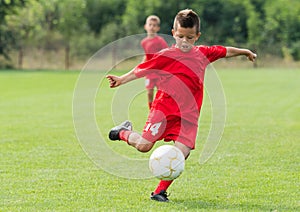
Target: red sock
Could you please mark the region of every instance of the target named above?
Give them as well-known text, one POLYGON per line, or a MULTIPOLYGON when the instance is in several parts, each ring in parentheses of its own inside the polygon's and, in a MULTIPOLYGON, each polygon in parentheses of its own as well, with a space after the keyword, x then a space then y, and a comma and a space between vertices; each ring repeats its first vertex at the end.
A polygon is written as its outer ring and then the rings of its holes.
POLYGON ((130 135, 132 131, 125 130, 121 130, 119 133, 119 136, 121 140, 128 142, 129 135, 130 135))
POLYGON ((155 191, 154 190, 154 194, 156 194, 160 193, 160 191, 164 190, 166 191, 173 181, 173 180, 168 181, 164 180, 161 180, 158 185, 155 191))

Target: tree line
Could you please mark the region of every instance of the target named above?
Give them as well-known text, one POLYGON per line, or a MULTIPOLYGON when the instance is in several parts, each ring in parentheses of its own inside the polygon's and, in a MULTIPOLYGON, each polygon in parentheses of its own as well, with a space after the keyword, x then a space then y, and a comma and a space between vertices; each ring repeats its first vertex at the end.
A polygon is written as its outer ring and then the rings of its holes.
POLYGON ((11 50, 17 51, 19 56, 18 63, 22 68, 22 59, 27 47, 41 48, 49 51, 63 48, 65 52, 65 66, 67 70, 72 56, 81 57, 89 55, 98 50, 103 46, 117 39, 133 34, 144 33, 143 25, 147 16, 151 14, 158 15, 161 19, 161 33, 170 35, 174 18, 178 11, 186 8, 190 8, 197 12, 201 19, 201 30, 202 34, 199 43, 210 45, 214 44, 244 46, 258 52, 261 56, 268 54, 280 57, 289 57, 295 60, 300 60, 300 0, 192 0, 170 0, 166 1, 156 0, 145 1, 141 0, 15 0, 0 0, 0 59, 0 66, 4 67, 10 59, 11 50))

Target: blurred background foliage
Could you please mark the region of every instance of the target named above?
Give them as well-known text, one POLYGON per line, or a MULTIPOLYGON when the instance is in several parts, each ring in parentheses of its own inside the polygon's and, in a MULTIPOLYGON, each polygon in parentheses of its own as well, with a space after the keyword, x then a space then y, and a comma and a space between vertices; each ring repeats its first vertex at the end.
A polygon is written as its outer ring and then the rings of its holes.
POLYGON ((161 19, 161 33, 170 35, 175 15, 180 9, 190 8, 197 12, 201 19, 201 29, 202 35, 198 43, 209 45, 215 44, 241 46, 249 48, 257 52, 261 56, 270 56, 292 61, 300 61, 300 0, 186 0, 182 1, 176 0, 163 1, 159 0, 66 0, 62 1, 56 0, 0 0, 0 68, 23 68, 24 56, 30 54, 34 49, 43 52, 61 52, 64 68, 68 69, 74 59, 86 59, 102 47, 115 40, 126 36, 141 33, 145 33, 143 27, 146 17, 151 14, 158 15, 161 19), (12 63, 12 57, 16 58, 17 63, 12 63))

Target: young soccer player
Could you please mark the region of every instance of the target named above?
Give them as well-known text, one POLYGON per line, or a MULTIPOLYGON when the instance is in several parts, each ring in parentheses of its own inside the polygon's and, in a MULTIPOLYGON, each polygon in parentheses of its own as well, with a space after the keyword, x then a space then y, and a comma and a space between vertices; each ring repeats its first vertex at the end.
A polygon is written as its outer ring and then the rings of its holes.
MULTIPOLYGON (((168 45, 164 39, 160 36, 157 35, 157 33, 160 29, 160 21, 159 17, 154 15, 149 15, 151 16, 148 16, 145 23, 144 28, 147 33, 147 37, 144 38, 141 42, 141 46, 143 47, 145 54, 143 62, 145 62, 149 60, 153 57, 154 53, 156 53, 163 49, 168 47, 168 45)), ((154 89, 156 85, 156 82, 158 79, 155 74, 147 74, 145 77, 145 86, 147 90, 148 104, 150 110, 153 101, 154 93, 154 89)))
MULTIPOLYGON (((200 20, 197 14, 189 9, 179 11, 175 18, 172 31, 176 44, 156 54, 152 59, 140 64, 128 73, 121 76, 107 75, 111 88, 122 85, 145 75, 149 72, 155 72, 159 77, 158 86, 159 90, 155 98, 143 131, 141 135, 133 131, 131 122, 126 121, 110 130, 109 135, 110 140, 122 140, 134 147, 139 151, 144 152, 149 151, 158 140, 173 141, 175 146, 179 148, 187 159, 190 153, 195 147, 195 142, 198 126, 198 120, 203 99, 204 81, 204 75, 207 65, 221 58, 243 55, 253 62, 257 55, 247 49, 236 48, 234 47, 194 45, 201 35, 200 30, 200 20)), ((167 190, 173 181, 167 181, 161 180, 157 187, 151 195, 151 199, 164 202, 168 201, 167 190)))

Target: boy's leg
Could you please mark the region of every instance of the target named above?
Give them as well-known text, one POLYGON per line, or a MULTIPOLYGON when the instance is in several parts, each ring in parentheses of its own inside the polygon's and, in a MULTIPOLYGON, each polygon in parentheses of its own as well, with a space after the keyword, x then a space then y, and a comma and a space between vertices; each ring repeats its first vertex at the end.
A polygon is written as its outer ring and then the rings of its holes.
POLYGON ((181 143, 182 142, 175 141, 175 146, 181 150, 185 158, 186 159, 187 159, 190 153, 191 149, 191 148, 181 143))
POLYGON ((149 109, 151 109, 154 95, 154 89, 152 88, 148 88, 150 89, 147 89, 148 105, 149 109))
POLYGON ((155 144, 145 139, 140 135, 137 133, 132 131, 132 126, 131 122, 127 121, 125 121, 119 125, 111 129, 111 130, 109 133, 109 138, 112 140, 122 140, 126 142, 130 145, 134 147, 139 151, 144 152, 148 152, 153 146, 155 144))
POLYGON ((158 185, 155 191, 151 193, 151 197, 149 197, 153 200, 155 200, 161 202, 167 202, 170 200, 166 197, 168 196, 166 191, 169 186, 170 186, 173 181, 173 180, 168 181, 164 180, 161 180, 158 185))
POLYGON ((148 116, 148 119, 144 127, 143 134, 141 135, 137 133, 132 131, 132 126, 130 122, 126 121, 121 124, 120 125, 113 128, 111 130, 109 134, 109 138, 112 140, 121 140, 125 141, 130 145, 136 148, 138 151, 143 152, 148 152, 152 148, 154 144, 157 140, 160 140, 164 137, 162 136, 165 131, 166 123, 166 119, 164 113, 158 110, 153 109, 148 116))
POLYGON ((153 75, 152 77, 146 76, 146 78, 145 85, 147 90, 148 104, 149 109, 151 109, 153 101, 155 95, 154 94, 154 89, 157 85, 158 78, 157 80, 157 78, 153 78, 153 75))
MULTIPOLYGON (((161 180, 158 185, 154 192, 151 195, 151 199, 154 200, 163 202, 167 202, 168 201, 167 194, 166 192, 170 185, 172 184, 173 180, 168 181, 164 180, 161 180)), ((183 144, 177 141, 175 141, 175 146, 178 148, 182 151, 185 158, 186 160, 190 154, 191 148, 190 148, 183 144)))

